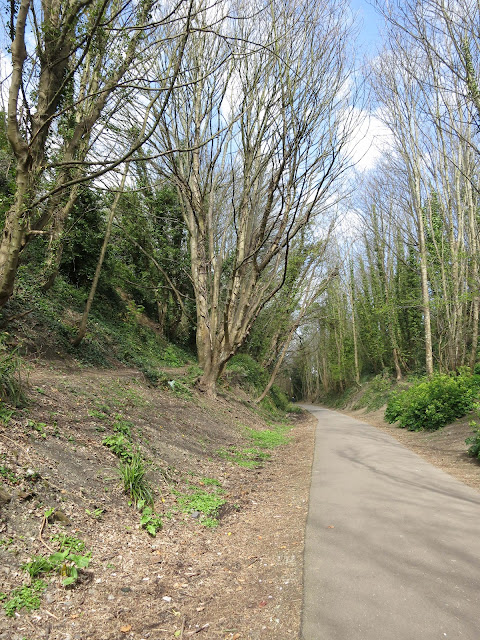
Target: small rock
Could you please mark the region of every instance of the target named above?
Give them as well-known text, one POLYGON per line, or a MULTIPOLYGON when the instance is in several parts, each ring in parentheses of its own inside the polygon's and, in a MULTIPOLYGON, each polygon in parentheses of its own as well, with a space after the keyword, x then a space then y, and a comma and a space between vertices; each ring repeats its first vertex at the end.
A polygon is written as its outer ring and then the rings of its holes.
POLYGON ((201 515, 200 512, 196 511, 192 511, 191 513, 191 517, 195 519, 198 519, 200 516, 201 515))
POLYGON ((131 587, 126 586, 128 587, 122 587, 121 590, 123 593, 128 593, 132 591, 131 587))
POLYGON ((36 494, 32 491, 24 491, 20 489, 18 489, 15 494, 18 499, 23 502, 24 501, 32 499, 36 494))
POLYGON ((109 594, 107 598, 107 600, 111 601, 115 599, 115 596, 111 594, 109 594))
POLYGON ((59 522, 63 525, 66 526, 70 526, 73 524, 72 523, 66 514, 61 510, 55 510, 53 514, 47 519, 51 523, 55 522, 59 522))
POLYGON ((1 485, 0 488, 0 507, 5 505, 7 504, 11 501, 12 497, 1 485))

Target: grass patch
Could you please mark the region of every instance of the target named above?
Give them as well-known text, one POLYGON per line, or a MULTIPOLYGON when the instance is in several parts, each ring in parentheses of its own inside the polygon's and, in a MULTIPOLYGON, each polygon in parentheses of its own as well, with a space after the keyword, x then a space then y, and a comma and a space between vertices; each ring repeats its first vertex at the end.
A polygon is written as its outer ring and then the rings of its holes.
POLYGON ((181 512, 191 514, 197 512, 201 515, 200 522, 207 527, 214 527, 218 525, 218 520, 217 516, 220 508, 226 501, 223 495, 224 493, 222 489, 217 487, 212 491, 208 491, 194 485, 189 485, 189 491, 184 493, 174 491, 181 512))
POLYGON ((41 604, 41 594, 47 589, 47 584, 42 580, 36 580, 30 585, 23 585, 13 590, 8 594, 0 591, 0 601, 2 601, 5 614, 9 617, 14 617, 15 613, 23 609, 30 611, 39 609, 41 604))
POLYGON ((259 431, 251 428, 247 428, 246 431, 249 438, 255 446, 265 450, 287 444, 292 439, 284 434, 292 428, 287 425, 279 425, 274 429, 267 429, 259 431))
POLYGON ((252 447, 245 447, 243 448, 232 446, 221 448, 216 451, 216 454, 220 457, 236 464, 242 467, 252 469, 261 467, 263 463, 271 458, 270 454, 258 448, 252 447))

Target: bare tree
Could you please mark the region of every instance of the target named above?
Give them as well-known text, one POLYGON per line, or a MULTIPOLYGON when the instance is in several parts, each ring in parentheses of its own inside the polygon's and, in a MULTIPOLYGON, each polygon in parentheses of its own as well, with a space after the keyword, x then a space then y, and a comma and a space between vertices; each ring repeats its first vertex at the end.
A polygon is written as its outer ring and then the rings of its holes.
POLYGON ((228 361, 243 343, 261 309, 281 288, 291 242, 314 217, 320 225, 330 226, 329 214, 335 199, 333 189, 347 164, 345 148, 350 134, 352 111, 348 109, 351 74, 347 53, 348 30, 342 16, 342 6, 329 2, 280 3, 273 0, 266 3, 253 19, 248 18, 248 7, 240 7, 245 18, 225 22, 223 34, 206 33, 201 24, 193 23, 198 32, 190 39, 186 56, 190 68, 182 76, 186 89, 176 92, 162 121, 157 142, 159 148, 184 149, 167 157, 156 169, 177 186, 189 235, 193 281, 197 313, 197 347, 200 364, 204 371, 199 386, 210 394, 215 394, 215 383, 228 361))

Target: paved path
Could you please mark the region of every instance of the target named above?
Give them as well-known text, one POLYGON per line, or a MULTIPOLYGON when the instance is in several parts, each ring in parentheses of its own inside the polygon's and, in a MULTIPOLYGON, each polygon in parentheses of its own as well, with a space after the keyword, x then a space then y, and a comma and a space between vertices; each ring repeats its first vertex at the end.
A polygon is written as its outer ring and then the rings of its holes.
POLYGON ((318 422, 306 541, 304 582, 305 588, 302 640, 480 640, 480 494, 434 467, 379 430, 347 416, 312 405, 303 405, 318 417, 318 422))

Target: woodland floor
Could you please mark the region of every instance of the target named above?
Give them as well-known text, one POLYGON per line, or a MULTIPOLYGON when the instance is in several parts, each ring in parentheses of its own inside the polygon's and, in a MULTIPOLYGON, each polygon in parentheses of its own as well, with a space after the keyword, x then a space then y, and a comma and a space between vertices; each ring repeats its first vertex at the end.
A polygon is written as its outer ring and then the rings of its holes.
MULTIPOLYGON (((195 637, 215 640, 298 639, 302 603, 303 543, 314 441, 315 419, 306 415, 291 414, 290 443, 271 450, 271 458, 252 470, 220 457, 219 448, 252 446, 245 441, 245 428, 264 429, 268 426, 241 392, 225 391, 215 402, 195 394, 189 399, 176 396, 170 391, 149 387, 138 372, 128 369, 106 370, 81 369, 56 362, 32 368, 29 378, 29 405, 0 428, 0 484, 12 499, 0 507, 0 590, 6 593, 30 581, 21 566, 35 555, 49 556, 55 534, 74 536, 84 541, 93 558, 75 586, 65 588, 57 574, 45 578, 48 584, 37 611, 22 610, 11 619, 0 609, 0 640, 160 640, 195 637), (132 439, 150 462, 148 476, 155 490, 155 509, 163 518, 163 529, 153 538, 139 527, 139 513, 124 494, 118 476, 118 458, 101 443, 118 419, 132 423, 132 439), (214 491, 208 480, 213 478, 221 484, 226 502, 220 510, 218 527, 208 528, 180 507, 179 496, 197 488, 214 491), (44 522, 47 508, 55 508, 64 521, 44 522)), ((436 432, 411 433, 383 422, 383 409, 366 414, 362 411, 346 412, 383 430, 432 463, 480 491, 480 465, 466 455, 465 439, 471 432, 467 418, 436 432)))
POLYGON ((61 577, 55 574, 43 578, 49 583, 38 610, 17 612, 12 619, 0 608, 0 639, 5 640, 94 640, 196 638, 241 640, 299 638, 302 592, 303 546, 314 439, 314 420, 307 415, 291 415, 290 443, 271 450, 271 458, 256 469, 246 469, 222 458, 217 451, 225 446, 245 447, 245 427, 264 430, 267 425, 239 394, 220 395, 215 402, 198 395, 191 399, 178 398, 169 391, 149 387, 137 372, 124 369, 102 371, 67 367, 62 363, 53 363, 30 370, 28 407, 0 428, 0 484, 12 499, 0 508, 0 592, 8 593, 30 580, 21 566, 34 555, 50 555, 55 533, 81 538, 93 557, 73 587, 63 587, 61 577), (139 513, 124 494, 118 477, 118 459, 101 442, 106 435, 111 435, 115 416, 132 423, 132 437, 150 463, 148 477, 155 490, 155 510, 162 515, 163 529, 153 538, 139 527, 139 513), (210 490, 209 477, 220 482, 226 502, 220 510, 217 528, 206 528, 195 515, 182 512, 177 495, 195 487, 210 490), (45 510, 54 507, 64 521, 44 522, 45 510))

